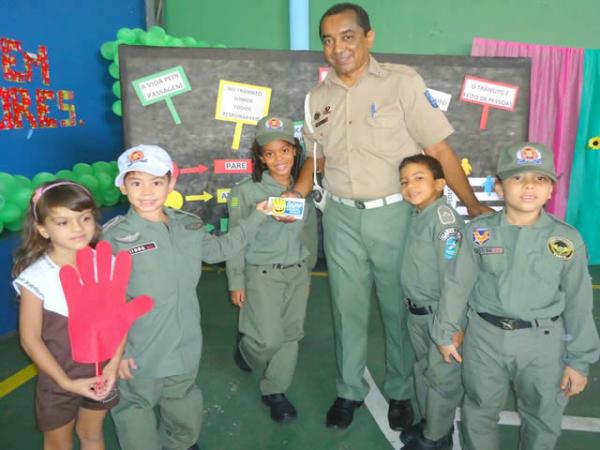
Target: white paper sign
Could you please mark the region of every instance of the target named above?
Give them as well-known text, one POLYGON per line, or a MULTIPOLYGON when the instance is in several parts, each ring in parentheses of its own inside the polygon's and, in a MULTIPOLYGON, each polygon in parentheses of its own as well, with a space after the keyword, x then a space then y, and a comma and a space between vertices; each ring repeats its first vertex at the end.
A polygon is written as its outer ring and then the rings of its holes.
POLYGON ((518 86, 492 81, 470 76, 466 76, 463 86, 460 100, 468 102, 491 106, 491 107, 513 111, 514 110, 519 88, 518 86))

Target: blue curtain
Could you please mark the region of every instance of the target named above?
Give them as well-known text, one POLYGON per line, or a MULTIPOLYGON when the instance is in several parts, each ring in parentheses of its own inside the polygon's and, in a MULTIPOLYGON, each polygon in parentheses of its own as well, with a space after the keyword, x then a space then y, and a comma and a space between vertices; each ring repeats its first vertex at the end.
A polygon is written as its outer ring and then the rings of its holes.
POLYGON ((600 50, 585 50, 583 84, 578 130, 575 150, 573 159, 566 219, 568 223, 576 227, 581 233, 588 247, 590 264, 600 264, 600 50))

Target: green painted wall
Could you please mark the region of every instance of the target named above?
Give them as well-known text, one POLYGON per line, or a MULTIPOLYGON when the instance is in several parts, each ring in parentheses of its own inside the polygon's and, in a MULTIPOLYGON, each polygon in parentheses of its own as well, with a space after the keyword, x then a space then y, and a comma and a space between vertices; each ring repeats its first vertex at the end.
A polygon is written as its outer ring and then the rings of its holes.
MULTIPOLYGON (((474 36, 541 44, 573 47, 600 48, 600 34, 598 24, 600 16, 600 0, 357 0, 370 14, 372 25, 377 34, 374 52, 426 54, 465 55, 470 53, 471 41, 474 36)), ((164 26, 170 34, 178 36, 188 35, 216 44, 221 43, 233 48, 289 49, 288 0, 164 0, 164 26)), ((333 0, 310 0, 310 25, 311 49, 320 50, 317 28, 320 17, 327 8, 337 2, 333 0)))

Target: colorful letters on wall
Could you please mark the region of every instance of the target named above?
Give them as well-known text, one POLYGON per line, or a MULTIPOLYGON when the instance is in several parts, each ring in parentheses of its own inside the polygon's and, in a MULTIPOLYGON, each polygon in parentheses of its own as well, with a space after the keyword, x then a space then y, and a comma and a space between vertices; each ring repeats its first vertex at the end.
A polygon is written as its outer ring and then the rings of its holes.
POLYGON ((35 71, 39 72, 42 86, 50 86, 50 64, 47 47, 40 44, 36 53, 25 51, 20 41, 4 37, 0 39, 3 80, 12 83, 19 83, 19 86, 0 86, 0 96, 1 110, 0 131, 22 129, 26 126, 30 128, 45 128, 72 127, 83 124, 83 121, 77 121, 75 104, 71 103, 74 99, 74 92, 69 90, 54 90, 46 88, 34 88, 21 85, 33 84, 35 71), (62 116, 53 117, 51 113, 51 106, 53 102, 62 116))

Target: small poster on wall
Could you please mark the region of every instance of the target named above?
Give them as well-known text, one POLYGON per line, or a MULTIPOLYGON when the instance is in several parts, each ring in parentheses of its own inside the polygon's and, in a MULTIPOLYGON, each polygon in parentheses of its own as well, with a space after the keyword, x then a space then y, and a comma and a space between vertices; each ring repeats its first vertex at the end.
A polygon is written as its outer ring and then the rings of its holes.
POLYGON ((242 128, 244 124, 256 125, 259 120, 268 114, 271 94, 271 88, 224 80, 220 80, 219 85, 215 116, 217 120, 231 121, 236 123, 232 145, 231 149, 238 150, 242 132, 242 128))
POLYGON ((165 101, 176 125, 182 123, 171 99, 172 97, 192 90, 182 66, 177 66, 147 76, 136 80, 132 81, 133 86, 138 97, 142 105, 145 106, 156 103, 161 101, 165 101))

